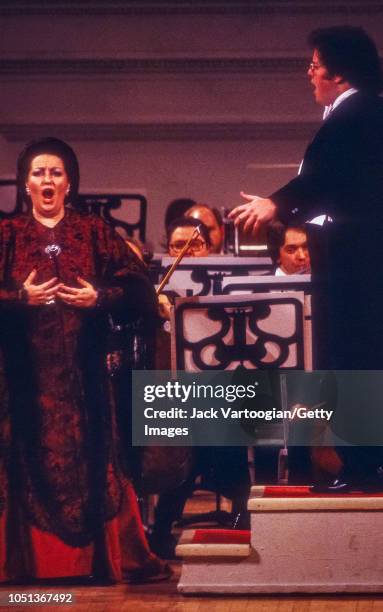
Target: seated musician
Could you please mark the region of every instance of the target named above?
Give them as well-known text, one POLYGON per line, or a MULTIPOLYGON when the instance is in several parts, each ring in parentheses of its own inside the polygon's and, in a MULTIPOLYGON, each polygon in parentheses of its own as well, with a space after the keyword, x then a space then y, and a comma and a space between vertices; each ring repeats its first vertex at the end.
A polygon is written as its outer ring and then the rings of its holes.
POLYGON ((217 209, 209 207, 207 204, 196 203, 184 213, 185 217, 192 218, 204 223, 207 228, 208 229, 211 243, 211 253, 218 254, 222 252, 224 237, 223 223, 221 215, 217 209))
POLYGON ((170 256, 177 257, 182 250, 197 228, 199 228, 199 234, 192 241, 187 251, 186 256, 205 257, 211 253, 211 237, 208 229, 203 221, 190 217, 179 217, 170 224, 167 229, 167 249, 170 256))
MULTIPOLYGON (((238 528, 243 527, 248 527, 248 516, 246 511, 247 501, 249 495, 250 483, 247 462, 247 449, 234 447, 194 447, 194 467, 189 477, 181 486, 160 495, 155 514, 155 521, 152 532, 149 537, 152 551, 160 551, 165 558, 173 558, 176 541, 172 534, 172 526, 175 521, 180 520, 187 500, 193 493, 196 477, 201 475, 213 482, 215 487, 224 495, 232 500, 232 514, 238 528)), ((167 247, 169 255, 177 257, 198 227, 200 231, 200 235, 193 238, 185 256, 203 257, 210 254, 211 245, 209 232, 204 223, 193 218, 182 217, 172 222, 167 231, 167 247)), ((170 311, 171 304, 168 300, 166 312, 170 311)))
POLYGON ((160 494, 155 511, 155 519, 152 531, 148 537, 152 551, 156 553, 165 559, 171 559, 175 557, 175 548, 177 541, 172 532, 173 523, 182 519, 184 507, 188 499, 193 493, 197 476, 202 476, 203 489, 216 490, 232 501, 232 528, 241 529, 249 529, 249 515, 247 511, 247 503, 250 491, 250 480, 248 468, 246 447, 200 447, 193 447, 194 463, 190 476, 178 487, 160 494))
MULTIPOLYGON (((306 229, 304 225, 296 226, 287 226, 276 220, 270 224, 267 230, 267 240, 268 250, 275 267, 274 272, 275 276, 284 276, 294 274, 306 274, 311 272, 311 265, 308 247, 306 229)), ((296 446, 289 447, 289 484, 306 484, 312 480, 319 482, 327 479, 329 474, 335 476, 341 468, 341 462, 334 448, 326 446, 317 446, 296 446)), ((300 426, 295 422, 294 427, 300 426)))
MULTIPOLYGON (((179 217, 171 222, 167 228, 166 248, 169 255, 173 257, 177 257, 190 239, 196 231, 199 227, 199 234, 191 242, 184 256, 205 257, 209 255, 211 251, 211 244, 209 232, 204 223, 193 218, 179 217)), ((160 316, 165 319, 170 319, 170 313, 172 297, 170 294, 165 292, 158 295, 160 316)))
POLYGON ((293 274, 306 274, 311 272, 311 266, 307 240, 307 234, 304 225, 300 226, 287 226, 279 222, 272 222, 267 229, 267 244, 269 253, 275 267, 274 274, 277 276, 283 276, 293 274))

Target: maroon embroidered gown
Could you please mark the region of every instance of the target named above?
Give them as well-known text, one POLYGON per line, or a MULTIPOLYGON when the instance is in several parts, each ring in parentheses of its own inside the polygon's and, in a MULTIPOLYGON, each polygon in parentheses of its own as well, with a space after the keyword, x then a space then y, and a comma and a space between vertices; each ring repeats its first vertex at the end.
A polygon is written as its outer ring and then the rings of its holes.
POLYGON ((1 336, 0 411, 0 581, 92 575, 117 580, 142 573, 150 575, 160 569, 160 562, 149 550, 144 535, 133 488, 119 468, 113 401, 105 366, 106 314, 113 310, 125 313, 154 308, 154 293, 140 266, 140 262, 120 238, 102 220, 66 209, 65 217, 51 230, 27 215, 0 222, 0 314, 1 336), (90 309, 75 308, 59 302, 43 306, 30 306, 20 299, 20 287, 33 268, 37 270, 36 285, 58 275, 66 285, 77 286, 78 275, 89 281, 101 292, 98 306, 90 309), (59 244, 61 251, 56 262, 44 250, 51 243, 59 244))

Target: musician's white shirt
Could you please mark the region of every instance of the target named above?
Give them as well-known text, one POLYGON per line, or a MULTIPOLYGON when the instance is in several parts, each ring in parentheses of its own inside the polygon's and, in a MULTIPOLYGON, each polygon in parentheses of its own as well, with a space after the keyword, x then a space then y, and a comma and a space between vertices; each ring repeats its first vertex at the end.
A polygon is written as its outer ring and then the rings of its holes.
POLYGON ((276 269, 274 273, 275 276, 287 276, 287 273, 283 271, 281 267, 280 267, 276 268, 276 269))

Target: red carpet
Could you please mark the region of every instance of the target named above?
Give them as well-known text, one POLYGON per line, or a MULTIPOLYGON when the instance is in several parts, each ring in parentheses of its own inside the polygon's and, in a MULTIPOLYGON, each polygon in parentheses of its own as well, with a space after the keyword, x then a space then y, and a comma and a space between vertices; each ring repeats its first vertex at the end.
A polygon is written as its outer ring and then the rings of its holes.
POLYGON ((196 529, 192 542, 194 544, 250 544, 250 530, 236 530, 214 529, 196 529))
POLYGON ((336 498, 343 497, 345 498, 350 497, 383 497, 383 493, 378 493, 352 492, 340 494, 316 493, 311 492, 309 486, 265 486, 263 496, 265 498, 280 498, 278 497, 300 498, 305 497, 309 498, 338 497, 336 498))

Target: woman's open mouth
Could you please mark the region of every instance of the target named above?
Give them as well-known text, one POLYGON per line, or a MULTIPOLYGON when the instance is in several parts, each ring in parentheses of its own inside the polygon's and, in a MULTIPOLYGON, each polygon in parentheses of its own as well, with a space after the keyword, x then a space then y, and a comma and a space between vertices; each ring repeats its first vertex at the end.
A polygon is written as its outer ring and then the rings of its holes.
POLYGON ((44 201, 48 202, 52 201, 52 200, 54 196, 54 189, 49 187, 47 187, 42 190, 42 196, 44 200, 44 201))

